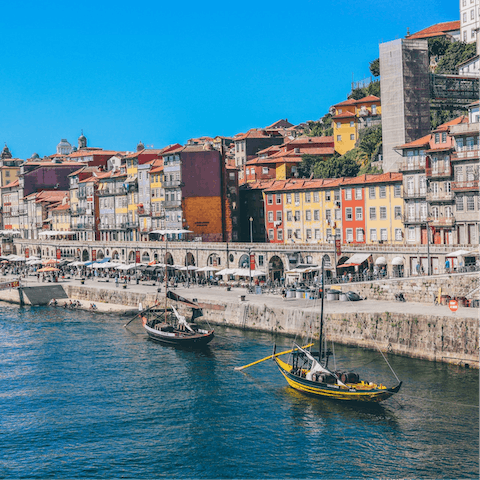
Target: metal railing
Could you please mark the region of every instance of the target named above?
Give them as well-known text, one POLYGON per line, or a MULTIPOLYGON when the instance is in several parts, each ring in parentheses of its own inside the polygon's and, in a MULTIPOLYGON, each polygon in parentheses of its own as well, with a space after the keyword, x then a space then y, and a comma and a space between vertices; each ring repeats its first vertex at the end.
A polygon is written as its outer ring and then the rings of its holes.
POLYGON ((428 219, 426 215, 416 214, 414 215, 404 214, 403 219, 404 224, 422 223, 426 223, 428 219))
POLYGON ((430 226, 453 226, 455 223, 455 218, 453 217, 428 217, 427 222, 428 222, 430 226))
POLYGON ((452 182, 451 185, 451 189, 454 191, 465 191, 478 190, 479 186, 479 181, 478 179, 476 180, 465 181, 457 182, 452 182))
POLYGON ((444 167, 427 168, 426 171, 426 177, 432 178, 436 178, 449 177, 453 174, 452 170, 449 165, 448 167, 442 166, 444 167))
POLYGON ((426 189, 417 188, 412 190, 404 189, 403 194, 403 198, 409 199, 416 198, 421 198, 426 197, 426 193, 427 193, 426 189))
POLYGON ((415 156, 417 157, 411 157, 402 161, 399 168, 400 171, 412 171, 425 170, 426 163, 425 161, 425 157, 421 157, 415 156))
POLYGON ((440 191, 438 192, 427 192, 426 199, 428 202, 445 201, 453 201, 455 196, 454 192, 450 191, 451 192, 444 192, 440 191))

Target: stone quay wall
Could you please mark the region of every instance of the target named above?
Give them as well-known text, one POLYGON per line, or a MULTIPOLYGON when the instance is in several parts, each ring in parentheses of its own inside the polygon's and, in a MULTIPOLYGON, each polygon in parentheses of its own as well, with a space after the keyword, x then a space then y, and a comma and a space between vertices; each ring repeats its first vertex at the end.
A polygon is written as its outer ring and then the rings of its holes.
POLYGON ((338 284, 342 291, 347 291, 351 290, 369 299, 380 300, 395 300, 395 295, 402 293, 407 302, 433 303, 433 297, 438 295, 440 287, 443 295, 447 295, 451 297, 461 297, 465 296, 480 286, 480 272, 473 272, 475 273, 452 274, 436 276, 424 276, 396 279, 355 283, 348 283, 338 284))
MULTIPOLYGON (((396 312, 356 313, 339 313, 326 315, 325 321, 327 338, 338 343, 370 349, 379 348, 385 352, 433 361, 446 362, 478 368, 479 362, 478 323, 476 310, 472 309, 472 318, 457 318, 408 314, 396 312)), ((199 303, 204 313, 203 319, 215 325, 222 325, 245 329, 304 337, 312 334, 318 337, 320 314, 318 310, 292 308, 287 306, 270 308, 265 305, 256 305, 246 302, 237 302, 213 301, 203 302, 199 298, 199 303)), ((137 308, 140 303, 145 306, 154 304, 156 300, 162 299, 155 294, 144 294, 121 289, 116 290, 67 285, 65 289, 69 297, 89 302, 102 302, 120 304, 137 308)))

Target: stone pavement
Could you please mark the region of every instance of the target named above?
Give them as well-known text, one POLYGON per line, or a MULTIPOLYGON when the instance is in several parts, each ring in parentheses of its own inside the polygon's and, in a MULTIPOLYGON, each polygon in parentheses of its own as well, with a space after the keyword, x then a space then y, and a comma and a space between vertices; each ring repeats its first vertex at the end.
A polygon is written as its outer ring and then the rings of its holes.
MULTIPOLYGON (((214 302, 241 303, 240 296, 245 295, 245 302, 259 306, 263 306, 289 309, 314 310, 320 310, 320 300, 292 299, 283 299, 280 295, 266 294, 259 295, 246 293, 246 289, 232 287, 230 292, 224 287, 217 286, 207 287, 191 286, 187 289, 182 285, 172 290, 187 298, 192 299, 196 298, 200 303, 214 302)), ((459 307, 457 312, 451 312, 448 306, 409 302, 396 302, 366 299, 362 301, 354 302, 325 301, 325 314, 334 313, 368 313, 399 312, 417 315, 427 315, 458 318, 479 318, 479 310, 475 308, 459 307)), ((157 294, 159 301, 164 297, 165 291, 163 285, 155 285, 151 282, 142 282, 139 284, 129 283, 126 290, 131 292, 157 294), (156 292, 160 288, 162 292, 156 292)), ((108 283, 103 279, 86 280, 85 286, 91 288, 116 289, 120 292, 124 289, 121 283, 117 288, 112 278, 108 283)), ((112 304, 104 304, 96 303, 99 312, 118 312, 133 311, 132 306, 128 306, 112 304)), ((36 277, 31 276, 21 283, 26 286, 43 285, 48 285, 48 283, 38 283, 36 277)), ((79 277, 74 279, 60 279, 59 284, 71 284, 77 286, 81 285, 79 277)), ((355 290, 354 285, 349 285, 348 289, 355 290)), ((4 277, 6 282, 9 277, 4 277)))

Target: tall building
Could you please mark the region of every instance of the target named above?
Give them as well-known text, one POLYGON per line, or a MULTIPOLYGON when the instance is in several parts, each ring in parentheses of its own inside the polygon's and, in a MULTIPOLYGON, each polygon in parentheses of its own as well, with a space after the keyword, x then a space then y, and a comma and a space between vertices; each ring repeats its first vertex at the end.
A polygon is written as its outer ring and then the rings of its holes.
MULTIPOLYGON (((479 10, 479 0, 460 0, 460 33, 461 41, 468 43, 472 43, 476 41, 478 36, 480 11, 479 10)), ((477 43, 477 55, 479 52, 479 44, 477 43)))

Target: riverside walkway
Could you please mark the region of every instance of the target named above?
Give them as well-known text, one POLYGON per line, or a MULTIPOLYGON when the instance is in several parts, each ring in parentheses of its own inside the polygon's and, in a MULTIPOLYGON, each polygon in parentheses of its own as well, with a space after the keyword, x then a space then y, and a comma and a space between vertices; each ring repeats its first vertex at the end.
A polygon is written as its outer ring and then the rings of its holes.
MULTIPOLYGON (((320 299, 312 300, 294 298, 290 299, 283 299, 280 295, 270 294, 246 294, 246 288, 232 287, 229 291, 223 286, 198 286, 192 283, 187 289, 183 284, 179 284, 173 291, 189 299, 196 299, 201 303, 234 303, 243 304, 248 303, 258 306, 265 306, 269 308, 278 308, 302 310, 309 311, 320 310, 320 299), (240 296, 245 296, 245 301, 241 300, 240 296)), ((450 311, 449 307, 445 305, 434 305, 434 303, 404 302, 368 299, 354 302, 325 301, 325 314, 352 313, 376 313, 393 312, 420 315, 459 318, 479 318, 479 310, 475 308, 461 307, 455 312, 450 311)), ((160 303, 164 297, 165 290, 163 285, 155 285, 151 282, 129 283, 126 289, 123 289, 123 284, 116 285, 113 279, 106 281, 102 279, 88 279, 83 286, 77 277, 69 279, 59 279, 59 285, 113 290, 144 294, 156 295, 160 303)), ((131 305, 121 305, 95 301, 98 312, 131 312, 136 309, 131 305)), ((30 276, 21 280, 23 286, 30 286, 49 285, 49 283, 38 282, 36 277, 30 276)), ((344 290, 355 290, 354 285, 344 286, 344 290)), ((83 308, 88 309, 91 305, 84 303, 83 308)), ((6 276, 5 281, 16 278, 6 276)))

